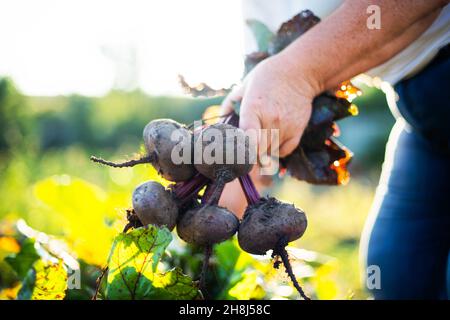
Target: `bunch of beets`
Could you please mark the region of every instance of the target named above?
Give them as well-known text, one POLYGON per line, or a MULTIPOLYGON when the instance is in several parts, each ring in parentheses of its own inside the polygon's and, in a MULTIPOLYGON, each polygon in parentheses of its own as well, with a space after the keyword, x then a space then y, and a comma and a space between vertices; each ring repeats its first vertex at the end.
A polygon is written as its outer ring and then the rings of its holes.
MULTIPOLYGON (((230 238, 237 233, 238 243, 243 250, 251 254, 264 255, 271 249, 275 268, 282 262, 295 287, 304 299, 309 299, 302 290, 292 270, 286 248, 288 243, 298 239, 304 234, 307 224, 305 213, 291 204, 284 203, 272 197, 260 197, 249 175, 255 159, 251 157, 249 137, 239 127, 239 116, 233 112, 214 124, 205 124, 194 129, 169 119, 154 120, 147 124, 143 132, 146 154, 138 159, 120 163, 115 163, 91 156, 92 161, 115 167, 128 167, 145 163, 151 164, 164 179, 173 182, 167 188, 155 181, 147 181, 135 188, 132 197, 133 208, 127 211, 128 223, 124 231, 150 224, 167 228, 172 231, 175 227, 179 237, 189 244, 204 247, 205 257, 200 278, 200 288, 205 296, 205 278, 213 246, 230 238), (248 203, 242 221, 227 209, 218 205, 225 184, 238 178, 248 203), (194 157, 203 157, 194 146, 200 145, 205 149, 223 150, 223 161, 212 163, 205 161, 194 161, 194 157), (191 151, 191 161, 177 164, 172 161, 172 152, 174 148, 191 151), (225 157, 228 152, 245 154, 245 162, 238 162, 236 156, 230 164, 225 157), (208 139, 212 130, 218 130, 224 139, 208 139), (180 139, 174 142, 171 138, 175 130, 180 139)), ((344 97, 351 85, 348 81, 344 88, 335 92, 325 92, 314 100, 311 118, 299 145, 293 153, 280 161, 284 169, 297 179, 316 184, 340 185, 348 179, 346 165, 351 158, 351 153, 336 141, 337 129, 335 121, 355 113, 355 107, 344 97)), ((271 41, 267 52, 257 52, 246 57, 246 72, 250 71, 257 63, 270 56, 277 53, 319 21, 310 11, 304 11, 283 24, 271 41)), ((194 96, 219 94, 224 95, 229 89, 213 90, 204 83, 192 88, 182 78, 182 84, 186 91, 194 96)))

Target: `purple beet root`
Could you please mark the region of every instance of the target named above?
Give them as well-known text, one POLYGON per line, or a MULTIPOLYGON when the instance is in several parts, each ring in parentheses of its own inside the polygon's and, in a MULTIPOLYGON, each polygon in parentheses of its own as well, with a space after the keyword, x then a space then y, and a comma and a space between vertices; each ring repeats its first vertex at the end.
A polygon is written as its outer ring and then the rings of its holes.
POLYGON ((285 245, 289 242, 299 239, 305 232, 307 225, 306 217, 303 211, 289 204, 283 203, 274 198, 262 199, 254 204, 250 205, 246 210, 238 232, 238 241, 242 249, 251 254, 263 255, 269 250, 273 250, 279 246, 281 241, 285 245))
POLYGON ((208 205, 190 210, 183 214, 177 225, 177 232, 181 239, 182 239, 188 243, 203 246, 210 246, 214 244, 222 242, 232 237, 236 232, 239 226, 239 222, 235 215, 226 209, 215 205, 208 205))
POLYGON ((285 247, 292 241, 299 239, 305 232, 307 225, 306 217, 303 211, 293 206, 279 201, 274 198, 260 198, 249 176, 239 178, 249 203, 238 231, 238 241, 240 246, 243 250, 252 254, 264 255, 268 250, 272 250, 272 256, 275 260, 274 265, 275 269, 279 267, 279 262, 278 258, 280 258, 293 284, 303 299, 310 300, 298 282, 290 264, 288 254, 285 247))
POLYGON ((191 131, 176 121, 169 119, 158 119, 147 124, 143 132, 144 143, 147 154, 142 158, 119 163, 108 161, 95 157, 91 157, 91 161, 114 167, 131 167, 138 164, 151 163, 161 176, 167 180, 175 182, 187 181, 195 175, 196 171, 192 161, 193 147, 193 137, 191 131))
POLYGON ((145 225, 152 224, 158 226, 165 226, 172 231, 176 224, 179 213, 179 209, 176 200, 173 195, 160 184, 153 181, 148 181, 138 186, 133 193, 132 199, 134 211, 142 224, 145 225))
POLYGON ((251 170, 255 161, 256 152, 252 149, 254 146, 251 142, 249 137, 245 135, 244 131, 229 124, 219 123, 210 126, 203 130, 195 136, 195 153, 194 157, 195 163, 195 168, 203 175, 212 180, 217 180, 226 183, 246 174, 251 170))
POLYGON ((162 177, 168 180, 177 182, 181 181, 185 181, 193 177, 196 171, 192 163, 192 133, 184 126, 175 121, 168 119, 158 119, 150 122, 144 129, 143 135, 145 147, 148 155, 152 158, 152 164, 162 177), (173 158, 173 153, 187 159, 186 163, 176 163, 173 158), (190 153, 184 157, 183 152, 190 153))

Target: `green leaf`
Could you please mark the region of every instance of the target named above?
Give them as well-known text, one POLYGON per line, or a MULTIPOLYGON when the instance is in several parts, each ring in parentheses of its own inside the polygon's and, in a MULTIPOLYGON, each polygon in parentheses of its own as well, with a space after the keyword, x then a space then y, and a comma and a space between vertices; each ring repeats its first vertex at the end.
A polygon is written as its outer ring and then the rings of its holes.
POLYGON ((274 34, 266 25, 261 22, 256 20, 251 19, 246 21, 247 26, 248 25, 252 32, 254 36, 257 43, 258 49, 258 51, 265 52, 268 50, 268 46, 271 40, 274 36, 274 34))
POLYGON ((52 300, 64 298, 67 285, 67 272, 65 265, 69 266, 73 269, 78 268, 78 263, 65 249, 65 244, 61 241, 53 237, 29 227, 24 220, 19 220, 15 225, 15 238, 2 238, 2 242, 3 252, 6 247, 11 252, 0 263, 0 272, 2 280, 2 284, 8 283, 7 287, 0 295, 9 299, 21 299, 52 300), (11 282, 12 279, 10 274, 14 274, 15 281, 11 282), (21 240, 10 241, 16 238, 21 240))
POLYGON ((235 270, 236 264, 241 254, 241 251, 233 240, 229 240, 221 243, 215 246, 214 250, 216 258, 218 261, 222 269, 226 272, 228 276, 235 270))
POLYGON ((167 228, 160 228, 150 225, 136 229, 128 233, 119 235, 115 238, 108 261, 108 273, 105 293, 107 299, 192 299, 198 297, 198 290, 189 277, 185 275, 178 269, 173 269, 163 273, 158 271, 158 264, 165 250, 173 238, 170 232, 167 228))
POLYGON ((236 240, 232 239, 221 243, 215 246, 214 251, 217 262, 217 266, 214 272, 222 290, 219 295, 219 299, 230 299, 229 290, 244 278, 245 274, 254 262, 254 260, 251 256, 240 250, 236 240))
POLYGON ((35 248, 35 239, 26 238, 23 242, 21 246, 20 253, 12 254, 5 258, 5 261, 14 269, 18 276, 22 279, 26 276, 28 272, 32 267, 33 265, 40 257, 35 248))
POLYGON ((38 260, 33 267, 28 273, 24 280, 21 288, 18 294, 18 300, 62 300, 65 296, 65 292, 67 288, 67 272, 63 265, 62 261, 55 263, 47 261, 38 260))

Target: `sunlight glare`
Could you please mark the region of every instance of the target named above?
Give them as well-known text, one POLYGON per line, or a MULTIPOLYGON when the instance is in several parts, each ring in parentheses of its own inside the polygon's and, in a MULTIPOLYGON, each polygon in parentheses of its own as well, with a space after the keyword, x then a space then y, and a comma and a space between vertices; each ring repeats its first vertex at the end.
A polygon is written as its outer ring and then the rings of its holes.
POLYGON ((103 95, 112 88, 129 89, 139 87, 152 94, 182 94, 178 87, 177 74, 183 74, 190 83, 206 82, 215 87, 227 87, 240 79, 243 67, 243 25, 239 0, 221 1, 194 0, 190 1, 174 0, 155 1, 135 0, 128 1, 120 0, 115 1, 99 0, 92 1, 46 0, 39 1, 25 0, 0 0, 0 74, 10 76, 26 95, 51 95, 77 93, 88 95, 103 95))

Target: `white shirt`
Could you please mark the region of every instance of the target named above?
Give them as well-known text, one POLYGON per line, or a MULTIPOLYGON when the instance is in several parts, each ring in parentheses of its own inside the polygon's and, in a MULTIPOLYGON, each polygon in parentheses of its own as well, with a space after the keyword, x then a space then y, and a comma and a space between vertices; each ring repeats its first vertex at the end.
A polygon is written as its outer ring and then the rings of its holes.
MULTIPOLYGON (((365 73, 373 77, 378 77, 387 82, 394 84, 403 79, 412 76, 429 63, 441 48, 450 42, 450 5, 446 5, 442 10, 440 14, 427 30, 407 47, 389 60, 365 73)), ((276 31, 281 24, 303 10, 309 9, 317 16, 322 19, 329 15, 341 5, 342 0, 283 0, 279 1, 269 0, 243 0, 243 16, 245 20, 251 19, 255 19, 260 21, 267 25, 271 30, 276 31)), ((250 31, 246 27, 245 36, 245 47, 247 54, 256 50, 256 43, 250 31)), ((381 22, 383 13, 381 11, 381 22)))

